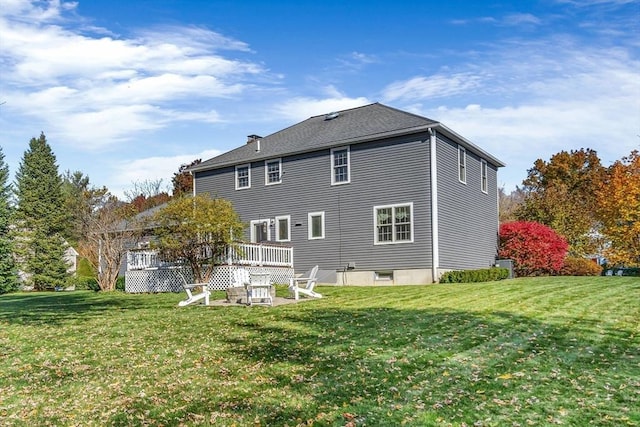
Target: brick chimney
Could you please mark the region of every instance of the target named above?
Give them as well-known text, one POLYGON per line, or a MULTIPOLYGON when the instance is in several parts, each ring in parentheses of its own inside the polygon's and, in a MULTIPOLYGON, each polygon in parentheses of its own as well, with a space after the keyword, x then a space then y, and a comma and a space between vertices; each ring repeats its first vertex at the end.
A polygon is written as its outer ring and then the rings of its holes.
POLYGON ((258 135, 252 134, 247 136, 247 144, 249 144, 258 140, 262 138, 262 137, 258 135))

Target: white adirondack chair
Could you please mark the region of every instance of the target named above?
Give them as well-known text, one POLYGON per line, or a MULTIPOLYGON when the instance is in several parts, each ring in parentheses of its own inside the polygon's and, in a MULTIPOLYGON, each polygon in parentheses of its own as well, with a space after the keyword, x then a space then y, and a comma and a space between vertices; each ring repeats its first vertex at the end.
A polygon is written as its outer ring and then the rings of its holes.
POLYGON ((271 291, 270 274, 266 273, 254 273, 250 275, 250 283, 246 286, 247 290, 247 299, 248 305, 262 304, 272 306, 273 304, 273 299, 271 295, 271 291))
POLYGON ((233 273, 232 282, 232 286, 237 287, 244 287, 251 282, 250 274, 249 271, 244 268, 237 268, 233 273))
POLYGON ((207 283, 188 283, 184 276, 180 272, 178 274, 182 281, 183 288, 187 294, 187 298, 184 300, 179 302, 178 306, 186 306, 193 303, 198 302, 203 300, 205 305, 209 305, 210 292, 207 283), (199 287, 202 288, 202 292, 195 294, 193 293, 194 289, 199 287))
POLYGON ((322 298, 322 295, 314 291, 317 280, 318 265, 315 265, 310 271, 306 273, 301 277, 294 278, 290 279, 289 291, 293 294, 295 300, 299 299, 300 294, 315 298, 322 298))

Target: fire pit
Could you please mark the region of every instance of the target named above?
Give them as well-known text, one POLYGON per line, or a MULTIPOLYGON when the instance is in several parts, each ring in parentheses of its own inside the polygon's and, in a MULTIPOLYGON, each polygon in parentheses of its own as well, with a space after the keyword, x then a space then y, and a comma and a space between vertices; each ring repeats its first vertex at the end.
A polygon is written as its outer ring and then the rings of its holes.
MULTIPOLYGON (((226 299, 228 303, 243 304, 247 304, 247 292, 245 286, 233 286, 235 287, 230 287, 226 289, 226 299)), ((273 299, 275 297, 276 291, 274 286, 270 286, 270 293, 273 299)))

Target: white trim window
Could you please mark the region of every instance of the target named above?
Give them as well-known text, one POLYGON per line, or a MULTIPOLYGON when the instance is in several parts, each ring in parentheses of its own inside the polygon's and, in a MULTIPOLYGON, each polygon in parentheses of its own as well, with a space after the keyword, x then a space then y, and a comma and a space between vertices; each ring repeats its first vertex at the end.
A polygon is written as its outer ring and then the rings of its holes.
POLYGON ((257 220, 250 220, 250 241, 253 243, 259 243, 265 241, 270 241, 271 237, 270 220, 268 219, 261 219, 257 220))
POLYGON ((325 239, 325 212, 313 212, 308 214, 308 240, 325 239))
POLYGON ((290 228, 291 218, 289 214, 285 216, 275 216, 275 229, 276 241, 281 242, 288 242, 291 240, 290 235, 290 228))
POLYGON ((265 161, 265 185, 269 185, 278 184, 282 182, 281 177, 282 179, 282 163, 280 158, 265 161))
POLYGON ((250 164, 246 164, 242 165, 237 165, 235 168, 235 179, 236 187, 235 185, 236 190, 245 189, 250 188, 251 178, 251 171, 250 164))
POLYGON ((481 168, 480 166, 481 174, 481 190, 484 194, 488 192, 488 174, 487 161, 483 159, 481 159, 481 168))
POLYGON ((350 182, 350 147, 345 147, 335 148, 331 150, 331 164, 332 168, 331 175, 331 184, 333 185, 346 184, 350 182))
POLYGON ((466 149, 458 144, 458 173, 459 181, 466 184, 466 149))
POLYGON ((413 203, 378 206, 374 206, 373 210, 375 230, 374 235, 374 244, 413 243, 413 203))

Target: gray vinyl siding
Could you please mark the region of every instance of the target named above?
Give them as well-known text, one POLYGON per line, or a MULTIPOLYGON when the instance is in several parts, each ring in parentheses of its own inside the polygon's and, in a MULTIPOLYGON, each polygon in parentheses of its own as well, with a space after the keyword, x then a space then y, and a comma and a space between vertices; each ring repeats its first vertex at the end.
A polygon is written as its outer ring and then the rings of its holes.
POLYGON ((440 269, 469 269, 486 268, 494 264, 497 251, 498 216, 497 207, 497 167, 487 160, 487 193, 481 191, 481 158, 468 149, 466 151, 466 184, 461 183, 458 178, 458 144, 439 135, 437 144, 438 170, 439 241, 440 269))
MULTIPOLYGON (((431 254, 429 156, 428 138, 423 135, 350 145, 350 184, 331 185, 330 149, 292 156, 282 156, 282 184, 265 185, 264 160, 251 163, 251 189, 235 190, 234 167, 195 173, 197 193, 205 193, 230 200, 244 222, 283 215, 291 215, 291 243, 294 247, 295 272, 302 272, 317 264, 324 270, 343 270, 349 262, 355 262, 357 270, 387 270, 431 267, 431 254), (374 245, 374 206, 408 203, 413 203, 413 242, 382 245, 374 245), (325 239, 308 240, 308 213, 325 211, 325 239)), ((275 240, 275 228, 271 226, 271 240, 275 240)), ((245 239, 249 241, 250 231, 248 227, 245 239)))

